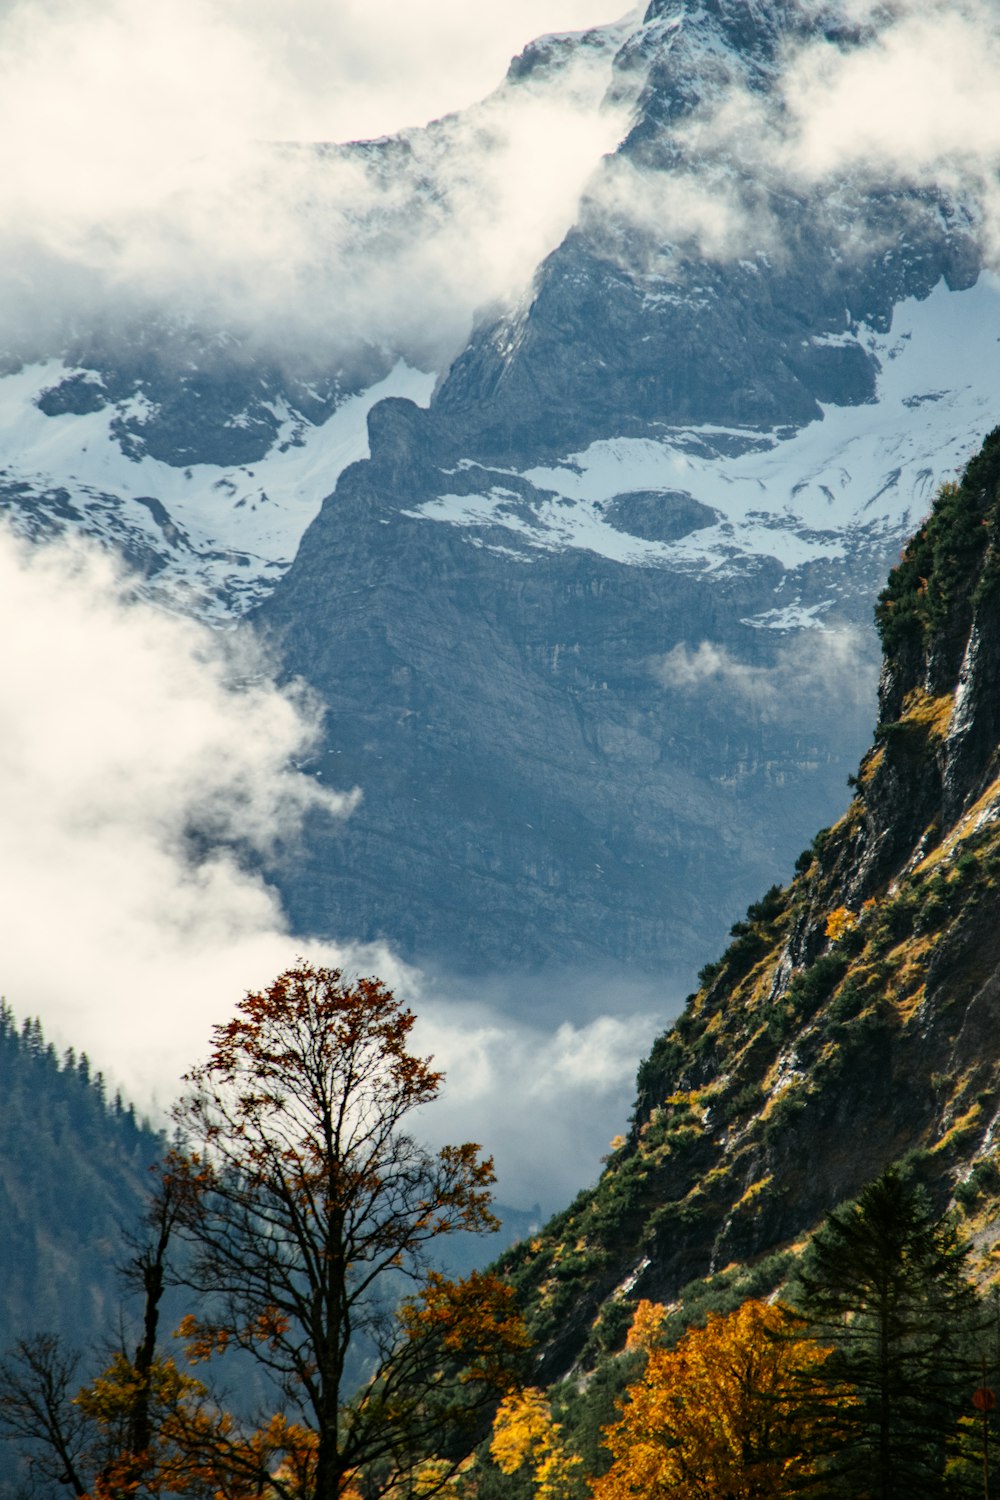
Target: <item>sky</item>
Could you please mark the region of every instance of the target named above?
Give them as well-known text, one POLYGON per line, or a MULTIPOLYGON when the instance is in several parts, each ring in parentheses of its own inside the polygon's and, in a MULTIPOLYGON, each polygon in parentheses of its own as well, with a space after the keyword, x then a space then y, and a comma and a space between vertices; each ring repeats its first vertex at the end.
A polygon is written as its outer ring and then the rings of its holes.
MULTIPOLYGON (((559 88, 483 111, 434 168, 449 194, 457 225, 413 231, 419 206, 351 168, 318 174, 315 162, 261 157, 260 142, 375 137, 460 109, 496 90, 512 56, 537 34, 615 19, 615 7, 589 0, 512 0, 493 8, 446 0, 407 0, 377 7, 359 0, 180 0, 161 8, 127 0, 2 0, 0 27, 0 326, 11 336, 47 335, 55 310, 73 321, 129 299, 241 324, 283 354, 317 324, 314 267, 322 244, 322 287, 340 336, 389 340, 428 367, 439 366, 467 336, 475 305, 517 287, 564 232, 593 163, 617 141, 621 122, 597 117, 607 69, 579 71, 559 88), (399 232, 379 262, 353 248, 344 205, 394 216, 399 232)), ((627 1108, 637 1060, 656 1027, 645 998, 628 997, 630 1013, 534 1028, 465 993, 441 994, 387 951, 291 939, 276 893, 256 871, 280 846, 287 858, 305 812, 349 816, 355 789, 325 794, 295 768, 314 739, 320 709, 306 694, 277 690, 271 664, 201 627, 134 602, 126 576, 81 545, 28 550, 0 531, 0 631, 18 646, 0 657, 0 809, 8 871, 3 989, 16 1014, 38 1013, 57 1046, 85 1048, 113 1085, 158 1114, 170 1104, 182 1072, 205 1054, 211 1024, 226 1018, 244 991, 264 984, 298 955, 385 977, 419 1010, 421 1041, 448 1070, 446 1096, 422 1124, 430 1139, 474 1136, 496 1152, 502 1187, 515 1202, 555 1207, 589 1175, 627 1108), (553 1138, 551 1165, 524 1151, 522 1127, 508 1119, 512 1093, 532 1100, 534 1118, 553 1138)))
MULTIPOLYGON (((615 21, 617 8, 589 0, 511 0, 487 7, 458 0, 186 0, 0 0, 0 326, 8 339, 28 339, 123 306, 180 310, 293 358, 327 358, 344 343, 382 342, 427 369, 442 369, 466 338, 477 308, 523 294, 535 265, 566 233, 599 162, 627 128, 626 112, 600 109, 609 59, 594 55, 543 86, 503 92, 447 128, 447 149, 416 147, 432 192, 415 198, 407 182, 356 163, 273 149, 272 142, 368 137, 419 124, 484 98, 501 82, 510 56, 540 32, 615 21)), ((280 849, 287 857, 305 814, 347 818, 360 787, 321 793, 301 772, 321 711, 305 692, 276 688, 273 664, 229 639, 135 601, 120 573, 79 545, 31 552, 0 533, 0 798, 7 868, 3 989, 16 1014, 38 1014, 57 1043, 81 1048, 140 1104, 168 1104, 179 1073, 204 1053, 210 1025, 299 954, 382 975, 416 1005, 426 1043, 449 1072, 448 1091, 427 1131, 479 1138, 499 1156, 502 1188, 514 1201, 554 1206, 596 1171, 600 1150, 625 1121, 636 1064, 676 1000, 637 988, 592 999, 575 1019, 532 1026, 507 1016, 499 991, 482 1001, 407 970, 391 953, 292 939, 275 893, 257 871, 280 849), (547 1134, 553 1148, 544 1164, 533 1144, 547 1134)), ((689 124, 691 158, 730 150, 748 170, 802 188, 839 174, 972 191, 985 250, 996 253, 1000 57, 996 8, 980 0, 893 0, 891 25, 852 55, 815 41, 787 55, 776 109, 736 86, 689 124)), ((692 239, 705 255, 726 258, 776 232, 732 173, 699 180, 604 173, 604 207, 653 235, 692 239)), ((733 676, 733 665, 693 645, 663 670, 733 676)), ((864 19, 874 7, 846 0, 843 7, 864 19)))

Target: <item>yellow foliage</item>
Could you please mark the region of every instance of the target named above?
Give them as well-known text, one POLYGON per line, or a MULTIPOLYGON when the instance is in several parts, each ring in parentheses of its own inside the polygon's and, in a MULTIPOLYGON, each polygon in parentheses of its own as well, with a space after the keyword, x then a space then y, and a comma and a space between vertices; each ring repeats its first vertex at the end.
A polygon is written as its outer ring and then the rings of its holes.
POLYGON ((313 1491, 318 1443, 313 1431, 278 1414, 250 1433, 240 1434, 231 1416, 213 1405, 202 1382, 178 1370, 172 1359, 156 1359, 145 1375, 122 1353, 117 1353, 104 1373, 78 1393, 74 1405, 102 1436, 109 1455, 93 1484, 89 1500, 119 1500, 139 1493, 149 1497, 203 1494, 222 1500, 259 1500, 266 1475, 281 1483, 285 1495, 308 1495, 313 1491), (129 1433, 140 1405, 144 1406, 150 1418, 149 1446, 141 1451, 131 1451, 129 1433))
POLYGON ((826 924, 826 936, 834 943, 856 927, 858 920, 857 914, 842 906, 832 911, 829 915, 826 924))
POLYGON ((824 1361, 830 1351, 799 1335, 799 1319, 785 1307, 750 1300, 731 1316, 709 1315, 706 1328, 690 1330, 673 1350, 651 1347, 643 1376, 629 1387, 619 1422, 605 1430, 605 1442, 615 1459, 607 1475, 591 1483, 594 1500, 644 1500, 647 1496, 670 1495, 673 1500, 776 1500, 787 1495, 792 1485, 812 1472, 809 1425, 794 1410, 802 1386, 824 1361))
POLYGON ((530 1387, 506 1397, 497 1412, 491 1444, 491 1456, 503 1472, 509 1475, 526 1466, 532 1470, 536 1500, 563 1500, 569 1494, 574 1473, 582 1460, 567 1453, 561 1439, 560 1425, 553 1420, 549 1403, 539 1389, 530 1387))
POLYGON ((626 1341, 626 1349, 640 1349, 648 1351, 657 1343, 662 1327, 666 1310, 663 1304, 655 1303, 643 1298, 637 1305, 626 1341))

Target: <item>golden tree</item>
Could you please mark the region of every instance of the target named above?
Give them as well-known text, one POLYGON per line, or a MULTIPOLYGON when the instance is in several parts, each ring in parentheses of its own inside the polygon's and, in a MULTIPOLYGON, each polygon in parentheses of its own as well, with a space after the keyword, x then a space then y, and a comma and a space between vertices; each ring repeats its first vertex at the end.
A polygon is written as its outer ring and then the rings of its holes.
POLYGON ((673 1500, 776 1500, 812 1471, 809 1424, 799 1413, 799 1397, 830 1352, 801 1335, 802 1321, 786 1307, 751 1300, 729 1316, 709 1314, 705 1329, 690 1329, 672 1350, 655 1343, 656 1306, 640 1303, 636 1321, 642 1332, 638 1342, 649 1349, 645 1371, 628 1389, 620 1421, 605 1430, 605 1442, 615 1459, 607 1475, 592 1484, 594 1500, 650 1500, 667 1495, 673 1500))
POLYGON ((523 1468, 529 1469, 532 1475, 536 1500, 566 1500, 572 1492, 574 1473, 580 1466, 582 1460, 567 1452, 561 1436, 560 1424, 554 1421, 549 1403, 540 1389, 531 1387, 511 1393, 502 1401, 495 1417, 490 1451, 494 1461, 503 1472, 509 1475, 523 1468))

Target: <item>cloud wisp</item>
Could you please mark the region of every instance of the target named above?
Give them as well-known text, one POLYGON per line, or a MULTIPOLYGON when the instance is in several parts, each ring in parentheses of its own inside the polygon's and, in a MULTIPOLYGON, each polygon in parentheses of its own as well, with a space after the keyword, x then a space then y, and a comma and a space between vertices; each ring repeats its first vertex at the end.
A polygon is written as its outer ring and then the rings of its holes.
POLYGON ((624 158, 612 159, 587 199, 612 247, 626 224, 640 232, 630 257, 669 275, 671 253, 692 254, 717 262, 786 254, 781 207, 787 195, 812 197, 824 218, 824 232, 836 234, 846 252, 872 246, 880 228, 860 221, 866 194, 888 189, 943 198, 977 236, 986 262, 995 267, 1000 255, 1000 12, 985 0, 839 0, 799 0, 802 20, 816 23, 811 31, 791 30, 767 88, 747 84, 739 66, 728 67, 695 108, 671 132, 672 163, 669 168, 624 158))
POLYGON ((308 352, 327 363, 368 344, 440 364, 465 340, 475 307, 516 293, 573 220, 583 183, 626 125, 623 112, 600 107, 610 74, 611 48, 577 47, 561 65, 495 90, 476 106, 428 132, 409 131, 395 149, 347 152, 314 149, 314 145, 405 125, 391 110, 423 76, 432 95, 444 98, 477 28, 493 58, 500 38, 518 37, 510 52, 536 33, 530 17, 591 19, 592 0, 549 0, 471 29, 449 0, 422 0, 390 27, 373 24, 372 8, 300 0, 293 22, 277 0, 180 0, 161 14, 130 0, 64 0, 58 3, 0 5, 0 322, 6 343, 57 338, 62 328, 92 321, 166 318, 211 332, 220 328, 292 358, 308 352), (453 47, 434 42, 452 28, 453 47))
POLYGON ((876 648, 868 633, 855 627, 813 628, 800 631, 781 643, 766 662, 743 662, 725 647, 704 640, 694 646, 683 642, 650 662, 650 672, 663 689, 682 695, 715 689, 731 698, 735 706, 764 720, 785 722, 794 707, 812 717, 825 705, 832 712, 840 712, 846 704, 854 711, 874 704, 878 667, 876 648))
POLYGON ((304 817, 349 818, 357 792, 325 790, 298 767, 315 740, 320 709, 304 690, 276 687, 258 647, 239 635, 224 636, 135 600, 130 579, 92 548, 56 543, 29 548, 0 528, 0 628, 8 645, 0 660, 0 820, 4 829, 4 934, 0 988, 19 1017, 38 1014, 57 1048, 76 1047, 142 1108, 167 1108, 180 1088, 181 1074, 207 1053, 212 1025, 226 1020, 245 991, 262 987, 300 956, 356 974, 378 973, 419 1015, 417 1047, 434 1054, 448 1076, 443 1098, 420 1123, 435 1140, 477 1138, 496 1155, 505 1201, 554 1207, 596 1173, 599 1155, 628 1114, 636 1066, 653 1032, 659 996, 621 987, 588 994, 575 1024, 558 1019, 581 988, 574 984, 556 1011, 527 1021, 505 1010, 506 998, 494 985, 483 1005, 468 986, 434 984, 399 961, 386 947, 293 936, 265 871, 273 860, 292 857, 304 817))

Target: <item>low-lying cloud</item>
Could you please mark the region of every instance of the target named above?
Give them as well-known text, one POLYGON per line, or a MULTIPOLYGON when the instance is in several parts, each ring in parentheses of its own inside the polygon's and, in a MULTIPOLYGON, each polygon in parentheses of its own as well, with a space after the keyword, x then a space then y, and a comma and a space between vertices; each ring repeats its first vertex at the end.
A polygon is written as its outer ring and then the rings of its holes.
POLYGON ((130 600, 127 580, 94 551, 62 545, 29 550, 0 529, 0 616, 6 647, 0 660, 0 818, 4 831, 4 934, 2 987, 17 1012, 38 1011, 65 1041, 89 1046, 111 1071, 148 1097, 189 1062, 192 1032, 211 1016, 214 996, 224 1004, 235 973, 249 984, 262 981, 290 943, 277 898, 256 869, 293 845, 304 816, 349 816, 356 794, 326 790, 296 768, 318 730, 318 708, 304 693, 276 688, 254 648, 130 600))
POLYGON ((374 8, 299 0, 293 17, 278 0, 180 0, 161 10, 130 0, 62 0, 62 4, 0 5, 0 342, 37 341, 90 320, 169 318, 223 330, 294 358, 308 351, 328 364, 367 343, 440 366, 463 343, 476 306, 516 294, 572 221, 586 177, 624 129, 624 114, 599 107, 609 78, 610 54, 581 48, 567 66, 493 93, 509 57, 547 21, 587 23, 596 9, 590 0, 523 0, 504 16, 460 16, 453 0, 419 0, 386 25, 374 8), (471 98, 453 96, 461 78, 487 101, 428 134, 416 131, 390 153, 316 151, 311 145, 394 130, 471 98), (485 86, 478 67, 463 75, 478 36, 491 78, 485 86))
POLYGON ((484 1007, 451 1000, 431 1000, 419 1005, 418 1043, 435 1054, 447 1071, 443 1095, 425 1114, 420 1127, 435 1141, 475 1138, 494 1156, 502 1198, 523 1206, 540 1203, 545 1212, 553 1212, 598 1174, 600 1157, 615 1134, 624 1130, 634 1096, 637 1065, 669 1018, 663 1011, 648 1009, 549 1026, 528 1024, 484 1007))
POLYGON ((830 712, 842 712, 846 705, 855 711, 871 703, 874 712, 878 665, 877 648, 869 633, 854 627, 805 629, 791 635, 759 661, 743 661, 725 647, 710 641, 680 643, 650 663, 652 675, 667 690, 683 695, 716 688, 731 698, 736 708, 751 712, 763 720, 784 721, 793 708, 814 717, 817 704, 828 705, 830 712))
POLYGON ((505 1013, 502 988, 493 987, 483 1004, 471 986, 433 984, 382 947, 291 934, 266 870, 275 860, 293 858, 303 817, 349 818, 358 792, 325 789, 299 767, 315 740, 320 709, 305 691, 276 686, 258 649, 244 637, 222 635, 133 599, 129 578, 93 549, 59 543, 28 548, 0 527, 0 629, 7 646, 0 659, 0 822, 4 831, 3 931, 0 988, 18 1017, 38 1014, 58 1049, 73 1045, 142 1108, 167 1108, 180 1088, 180 1075, 207 1052, 212 1024, 225 1020, 245 992, 265 985, 300 955, 357 974, 377 973, 419 1013, 417 1046, 434 1054, 448 1076, 444 1096, 420 1124, 434 1140, 475 1138, 496 1155, 505 1201, 554 1208, 596 1173, 600 1154, 627 1117, 637 1063, 664 1017, 657 995, 623 984, 588 993, 571 1022, 562 1019, 582 993, 575 983, 533 1024, 505 1013))

